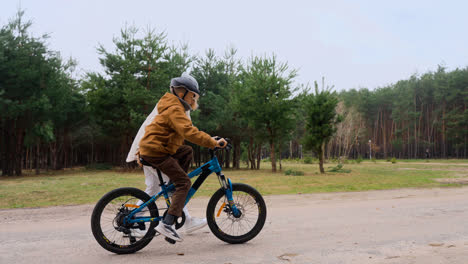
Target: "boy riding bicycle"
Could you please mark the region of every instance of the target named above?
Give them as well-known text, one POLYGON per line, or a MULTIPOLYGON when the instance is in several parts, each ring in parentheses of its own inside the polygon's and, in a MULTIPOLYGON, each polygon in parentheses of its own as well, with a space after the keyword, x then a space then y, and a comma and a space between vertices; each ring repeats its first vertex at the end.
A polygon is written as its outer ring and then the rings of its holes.
POLYGON ((157 108, 159 113, 150 124, 146 127, 144 135, 140 142, 139 148, 140 157, 167 175, 177 188, 172 197, 172 201, 167 213, 162 222, 155 229, 163 235, 176 241, 183 241, 181 237, 172 226, 177 218, 181 216, 187 195, 191 186, 191 182, 187 174, 188 169, 192 160, 192 147, 183 144, 184 139, 201 146, 210 148, 226 146, 226 142, 223 138, 217 141, 206 133, 198 130, 187 116, 185 112, 189 110, 195 109, 199 106, 197 102, 200 95, 198 84, 194 78, 188 74, 184 74, 180 77, 172 78, 170 86, 171 93, 167 93, 159 100, 157 108))
MULTIPOLYGON (((139 143, 144 135, 146 126, 150 124, 158 114, 157 105, 156 105, 151 113, 147 117, 146 119, 140 127, 136 135, 126 158, 126 162, 133 162, 138 160, 139 147, 139 143)), ((161 184, 160 180, 157 173, 156 169, 150 166, 146 166, 142 164, 145 177, 145 181, 146 187, 145 191, 149 196, 153 196, 157 194, 162 190, 160 186, 161 184)), ((185 221, 183 225, 185 233, 190 233, 203 227, 207 225, 207 221, 206 218, 199 218, 191 216, 187 206, 185 206, 183 210, 183 214, 185 217, 185 221)), ((135 229, 133 231, 133 235, 139 237, 143 237, 146 233, 146 232, 135 229)), ((161 173, 162 178, 165 183, 170 181, 168 177, 163 173, 161 173)), ((191 111, 186 111, 186 114, 190 120, 190 115, 191 111)), ((144 202, 140 200, 136 205, 140 206, 144 202)), ((139 214, 144 216, 144 213, 139 214)))

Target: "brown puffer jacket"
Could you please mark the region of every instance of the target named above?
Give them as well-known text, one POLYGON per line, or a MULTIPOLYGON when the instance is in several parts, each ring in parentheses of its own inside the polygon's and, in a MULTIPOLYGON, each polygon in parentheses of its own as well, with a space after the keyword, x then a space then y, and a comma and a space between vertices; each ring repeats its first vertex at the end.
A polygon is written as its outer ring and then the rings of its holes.
POLYGON ((186 114, 183 106, 178 97, 167 92, 159 101, 157 106, 158 114, 154 119, 152 123, 145 128, 145 133, 139 144, 139 151, 141 155, 153 157, 160 157, 175 154, 177 150, 183 143, 185 139, 193 143, 204 147, 213 148, 216 146, 217 142, 206 133, 198 130, 197 128, 193 126, 191 121, 186 114))

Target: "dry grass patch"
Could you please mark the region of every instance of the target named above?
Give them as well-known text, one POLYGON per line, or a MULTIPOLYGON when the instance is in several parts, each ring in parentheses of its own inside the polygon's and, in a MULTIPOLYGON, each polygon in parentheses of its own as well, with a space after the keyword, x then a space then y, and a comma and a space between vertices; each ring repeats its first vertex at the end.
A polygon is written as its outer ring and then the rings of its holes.
MULTIPOLYGON (((328 173, 323 175, 319 174, 318 164, 305 164, 294 162, 283 162, 283 171, 289 168, 305 173, 301 176, 286 175, 282 172, 272 173, 270 163, 262 162, 262 170, 243 169, 239 170, 224 170, 225 175, 235 182, 241 182, 251 185, 256 188, 264 195, 327 192, 359 191, 389 189, 412 187, 423 187, 457 186, 461 184, 452 180, 460 174, 460 164, 468 164, 461 160, 455 165, 450 162, 440 165, 422 164, 407 162, 399 162, 395 164, 378 161, 377 163, 369 162, 363 162, 359 164, 345 164, 343 168, 350 169, 351 173, 328 173), (451 179, 441 181, 435 179, 451 179), (438 169, 434 170, 435 165, 438 169)), ((45 206, 96 203, 106 192, 116 188, 127 186, 145 189, 144 178, 142 171, 137 170, 129 172, 115 170, 103 171, 91 171, 80 168, 78 169, 54 172, 37 176, 33 175, 28 175, 20 177, 0 177, 0 208, 40 207, 45 206)), ((195 195, 202 196, 210 196, 220 187, 216 175, 212 174, 195 195)), ((326 169, 337 164, 325 164, 326 169)), ((438 164, 444 162, 438 160, 438 164)))

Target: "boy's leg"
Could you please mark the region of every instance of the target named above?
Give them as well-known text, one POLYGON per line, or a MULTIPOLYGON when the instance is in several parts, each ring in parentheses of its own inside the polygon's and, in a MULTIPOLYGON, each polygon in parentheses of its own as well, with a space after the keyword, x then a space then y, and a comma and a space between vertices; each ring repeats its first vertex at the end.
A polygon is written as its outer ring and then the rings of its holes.
MULTIPOLYGON (((160 182, 156 169, 153 168, 149 166, 143 166, 143 168, 145 176, 145 183, 147 187, 145 191, 149 196, 153 196, 157 194, 161 191, 160 182)), ((187 207, 186 205, 183 209, 184 215, 185 213, 186 220, 191 218, 187 207)), ((162 173, 162 177, 165 183, 167 184, 170 180, 166 174, 162 173)))
POLYGON ((176 188, 172 198, 171 204, 166 215, 161 223, 156 227, 156 231, 165 236, 176 241, 184 241, 172 226, 174 223, 176 218, 181 216, 183 208, 185 204, 185 200, 191 186, 191 182, 185 171, 182 169, 177 160, 170 156, 160 157, 154 157, 140 156, 146 161, 166 174, 172 181, 176 188))
POLYGON ((182 239, 172 227, 171 227, 174 223, 175 218, 182 216, 182 211, 184 207, 186 198, 191 186, 191 182, 187 174, 188 169, 192 160, 192 148, 189 146, 181 146, 174 155, 157 158, 153 157, 141 156, 144 159, 155 167, 159 169, 169 177, 175 186, 175 191, 172 197, 171 205, 165 218, 162 225, 158 225, 156 229, 160 233, 177 241, 182 241, 182 239))
MULTIPOLYGON (((156 169, 153 168, 149 166, 143 166, 143 168, 145 176, 145 183, 147 187, 145 191, 149 196, 153 196, 157 194, 161 191, 160 182, 156 169)), ((162 172, 162 177, 166 185, 169 181, 169 180, 168 176, 163 173, 162 172)))
POLYGON ((147 166, 143 166, 143 170, 145 175, 145 183, 147 187, 146 188, 145 192, 150 196, 152 196, 156 194, 160 191, 159 181, 156 170, 154 168, 147 166))
POLYGON ((171 205, 168 211, 168 214, 179 217, 181 216, 183 207, 184 207, 186 197, 191 186, 191 182, 186 173, 181 167, 176 159, 170 156, 160 157, 152 157, 142 156, 143 159, 162 171, 168 176, 175 185, 176 189, 172 197, 171 205))
MULTIPOLYGON (((145 192, 150 196, 153 196, 159 193, 161 190, 159 178, 156 169, 155 169, 149 166, 143 166, 143 172, 144 170, 146 188, 145 192)), ((187 207, 186 205, 183 209, 186 219, 186 221, 191 219, 190 213, 189 212, 187 207)), ((170 180, 169 179, 166 174, 162 174, 163 179, 166 183, 170 180)), ((136 204, 139 205, 144 204, 142 203, 144 202, 140 201, 136 204)))
MULTIPOLYGON (((156 170, 153 168, 149 166, 143 166, 143 172, 144 170, 146 188, 145 193, 146 193, 150 196, 154 196, 153 195, 158 193, 160 189, 159 183, 159 179, 158 179, 156 170)), ((132 236, 140 238, 145 236, 147 231, 145 230, 136 229, 132 229, 132 236)), ((135 215, 136 216, 140 217, 147 216, 149 212, 148 207, 145 207, 144 209, 135 215)), ((143 204, 143 201, 139 200, 137 203, 138 207, 139 206, 143 204)))
MULTIPOLYGON (((186 145, 182 145, 177 151, 174 155, 172 155, 174 158, 178 160, 179 164, 182 168, 184 171, 188 172, 189 167, 193 157, 193 151, 191 147, 186 145)), ((202 228, 207 225, 207 222, 205 218, 200 219, 198 218, 191 218, 186 209, 186 207, 184 207, 184 212, 186 216, 186 221, 184 225, 185 234, 186 233, 190 233, 201 228, 202 228)))
MULTIPOLYGON (((150 196, 152 196, 158 193, 161 189, 159 185, 159 179, 157 175, 157 173, 155 169, 149 166, 143 166, 143 172, 144 170, 146 188, 145 192, 150 196)), ((136 204, 139 205, 144 204, 141 200, 136 204)))
POLYGON ((192 161, 193 157, 193 148, 187 145, 182 145, 184 146, 179 147, 175 154, 171 156, 177 160, 181 168, 186 172, 188 172, 188 170, 192 161))

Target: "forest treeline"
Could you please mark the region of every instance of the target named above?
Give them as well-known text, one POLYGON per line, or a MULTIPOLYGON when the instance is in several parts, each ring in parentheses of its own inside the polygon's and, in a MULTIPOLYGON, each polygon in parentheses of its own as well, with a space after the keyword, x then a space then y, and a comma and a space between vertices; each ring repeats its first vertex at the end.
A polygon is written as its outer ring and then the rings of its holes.
MULTIPOLYGON (((252 56, 247 59, 238 58, 233 48, 220 55, 211 50, 200 56, 191 55, 187 45, 172 45, 165 33, 151 29, 141 30, 135 27, 125 27, 115 39, 112 51, 99 45, 96 56, 104 70, 76 77, 76 61, 63 59, 58 52, 50 50, 47 44, 48 36, 34 37, 29 31, 32 22, 26 21, 21 10, 16 17, 0 29, 0 145, 2 175, 21 175, 22 170, 58 169, 100 163, 106 163, 119 166, 135 166, 124 161, 137 130, 163 94, 169 91, 170 79, 188 71, 197 79, 201 91, 200 108, 191 114, 194 125, 212 135, 232 138, 233 150, 222 154, 223 166, 239 168, 243 162, 252 169, 259 169, 261 159, 269 157, 275 171, 277 162, 282 158, 300 158, 309 154, 302 148, 307 114, 304 99, 311 90, 307 85, 298 85, 296 81, 297 72, 286 63, 278 61, 274 55, 252 56)), ((429 154, 431 158, 467 158, 468 118, 468 68, 448 71, 440 65, 436 71, 414 76, 391 85, 375 89, 352 89, 335 93, 339 101, 335 110, 340 115, 335 134, 324 148, 325 157, 372 157, 422 158, 429 154)), ((193 145, 195 153, 195 166, 208 159, 207 150, 193 145)))

